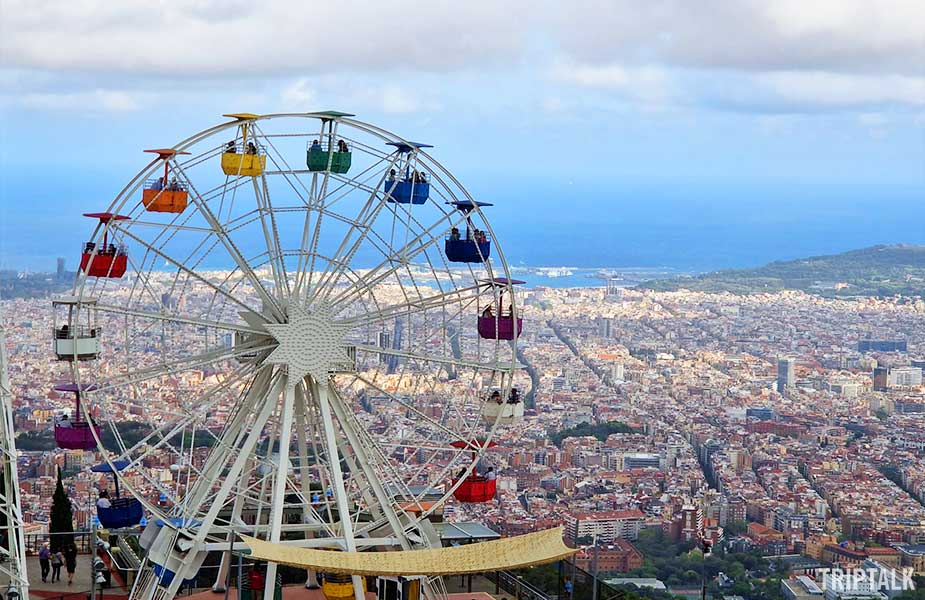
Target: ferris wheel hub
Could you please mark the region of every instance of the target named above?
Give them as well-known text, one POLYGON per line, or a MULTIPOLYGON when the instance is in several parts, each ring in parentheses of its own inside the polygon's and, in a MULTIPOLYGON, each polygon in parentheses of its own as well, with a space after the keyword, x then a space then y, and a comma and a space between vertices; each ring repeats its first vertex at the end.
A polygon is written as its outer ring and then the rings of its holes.
POLYGON ((264 361, 265 364, 285 365, 291 385, 309 375, 321 385, 325 384, 330 373, 343 371, 345 363, 351 361, 345 339, 350 326, 335 321, 330 307, 322 305, 309 310, 299 305, 288 305, 285 323, 268 323, 263 326, 278 344, 264 361))

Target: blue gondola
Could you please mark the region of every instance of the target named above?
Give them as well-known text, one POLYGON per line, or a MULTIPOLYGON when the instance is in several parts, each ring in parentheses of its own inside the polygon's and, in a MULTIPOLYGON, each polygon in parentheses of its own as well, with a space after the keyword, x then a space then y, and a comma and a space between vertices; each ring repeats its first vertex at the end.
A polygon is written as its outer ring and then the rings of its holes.
POLYGON ((126 460, 113 461, 112 467, 108 462, 91 467, 91 471, 99 473, 112 473, 115 486, 115 496, 110 499, 111 506, 107 508, 97 506, 97 515, 102 527, 109 529, 116 529, 132 527, 140 524, 144 516, 143 507, 140 501, 131 497, 121 498, 120 493, 117 472, 125 469, 130 463, 126 460))
MULTIPOLYGON (((426 175, 412 168, 410 158, 405 162, 403 170, 399 162, 399 171, 396 175, 394 169, 383 183, 383 192, 387 201, 402 204, 424 204, 429 197, 430 191, 430 183, 426 181, 426 175)), ((409 154, 419 149, 432 147, 431 145, 415 142, 388 142, 388 145, 393 145, 401 156, 409 154)))
POLYGON ((491 206, 493 204, 466 200, 451 203, 455 208, 466 214, 466 227, 465 236, 460 235, 457 228, 445 239, 445 252, 449 262, 470 263, 483 263, 490 257, 491 241, 484 233, 473 227, 470 218, 470 214, 476 207, 491 206))

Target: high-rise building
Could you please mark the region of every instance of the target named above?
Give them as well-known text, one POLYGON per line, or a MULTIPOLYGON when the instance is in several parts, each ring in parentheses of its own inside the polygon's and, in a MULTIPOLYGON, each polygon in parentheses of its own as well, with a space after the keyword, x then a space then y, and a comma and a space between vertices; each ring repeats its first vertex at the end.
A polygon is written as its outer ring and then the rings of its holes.
MULTIPOLYGON (((377 347, 384 349, 391 349, 391 335, 388 331, 383 331, 378 333, 377 338, 377 347)), ((384 364, 388 362, 389 355, 384 353, 379 353, 379 359, 380 363, 384 364)))
POLYGON ((791 358, 778 358, 777 375, 777 391, 780 393, 784 393, 785 388, 793 387, 795 383, 795 359, 791 358))
POLYGON ((888 376, 889 374, 889 369, 885 367, 875 367, 872 374, 873 382, 873 391, 886 391, 889 386, 888 376))
POLYGON ((889 387, 910 387, 922 385, 922 368, 908 366, 910 367, 895 367, 890 369, 887 377, 889 387))
MULTIPOLYGON (((400 317, 396 317, 394 324, 394 334, 392 340, 392 350, 401 350, 404 327, 404 325, 400 317)), ((387 361, 387 372, 390 374, 394 373, 397 369, 401 361, 398 356, 390 355, 387 361)))
POLYGON ((608 338, 612 337, 612 319, 608 317, 598 317, 597 321, 598 331, 598 335, 604 338, 608 338))
POLYGON ((611 364, 611 376, 614 381, 623 381, 625 376, 625 368, 624 363, 620 362, 615 362, 611 364))
POLYGON ((65 258, 61 257, 57 257, 57 264, 56 277, 58 281, 62 281, 66 277, 65 272, 65 258))

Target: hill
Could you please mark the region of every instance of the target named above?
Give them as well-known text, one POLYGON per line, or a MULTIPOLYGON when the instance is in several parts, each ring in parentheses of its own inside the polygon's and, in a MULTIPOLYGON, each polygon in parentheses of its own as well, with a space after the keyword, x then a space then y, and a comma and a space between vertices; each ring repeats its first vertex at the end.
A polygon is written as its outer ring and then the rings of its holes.
POLYGON ((886 246, 881 245, 834 255, 812 257, 790 261, 777 261, 758 268, 719 271, 698 275, 646 282, 639 288, 663 291, 686 289, 696 291, 746 293, 769 292, 784 290, 799 290, 827 296, 868 296, 925 295, 925 246, 903 245, 886 246))

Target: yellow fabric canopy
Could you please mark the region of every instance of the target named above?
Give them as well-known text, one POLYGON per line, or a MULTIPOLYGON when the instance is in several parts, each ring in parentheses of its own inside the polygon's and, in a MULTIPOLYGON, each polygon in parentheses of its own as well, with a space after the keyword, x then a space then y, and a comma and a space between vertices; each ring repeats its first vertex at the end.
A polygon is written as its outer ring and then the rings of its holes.
POLYGON ((464 574, 499 571, 548 563, 570 556, 577 551, 563 544, 561 527, 525 535, 447 548, 378 552, 346 552, 300 548, 264 541, 248 536, 240 536, 251 549, 251 558, 325 572, 358 575, 411 576, 421 575, 428 576, 464 574))

